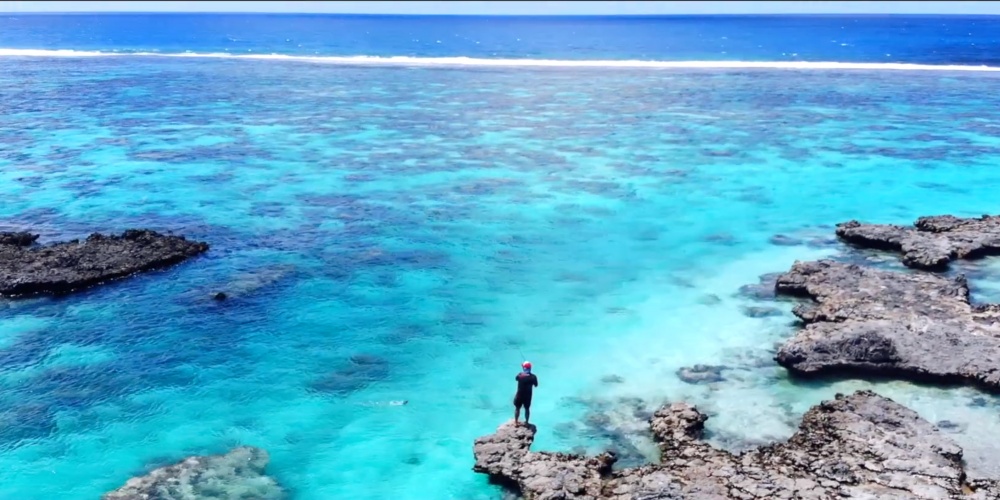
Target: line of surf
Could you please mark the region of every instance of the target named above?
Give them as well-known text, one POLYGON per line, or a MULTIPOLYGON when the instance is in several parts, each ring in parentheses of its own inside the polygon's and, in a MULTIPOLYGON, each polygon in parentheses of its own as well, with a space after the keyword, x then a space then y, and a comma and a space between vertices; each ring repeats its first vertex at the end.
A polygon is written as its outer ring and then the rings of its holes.
POLYGON ((0 57, 51 57, 74 58, 101 57, 159 57, 182 58, 216 58, 220 59, 293 61, 342 65, 405 66, 517 67, 582 68, 669 69, 776 69, 799 70, 874 70, 1000 72, 1000 67, 981 65, 941 65, 906 63, 842 62, 803 61, 754 61, 614 60, 569 60, 454 57, 368 56, 306 56, 279 54, 235 54, 224 52, 181 52, 171 53, 149 52, 121 52, 0 48, 0 57))

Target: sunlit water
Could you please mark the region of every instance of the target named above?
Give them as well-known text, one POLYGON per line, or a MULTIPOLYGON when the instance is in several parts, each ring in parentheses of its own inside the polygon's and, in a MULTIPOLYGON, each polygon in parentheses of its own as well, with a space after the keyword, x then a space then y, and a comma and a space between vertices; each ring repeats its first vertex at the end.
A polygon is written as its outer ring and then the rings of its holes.
MULTIPOLYGON (((65 298, 0 302, 0 498, 90 500, 153 467, 247 443, 271 453, 269 472, 297 498, 495 499, 501 493, 472 471, 471 441, 512 416, 513 377, 525 356, 540 378, 531 419, 540 426, 536 448, 559 450, 630 446, 649 454, 648 442, 628 432, 614 439, 593 425, 595 408, 621 429, 642 428, 631 407, 684 399, 708 411, 712 441, 732 449, 789 437, 806 408, 837 393, 869 386, 919 411, 928 421, 950 420, 976 474, 998 474, 998 400, 971 389, 918 388, 906 383, 794 383, 771 359, 775 346, 793 333, 791 302, 758 302, 737 292, 763 274, 787 270, 794 261, 840 254, 830 225, 849 219, 905 223, 925 214, 977 215, 995 211, 1000 159, 1000 78, 991 74, 849 71, 360 68, 275 61, 138 58, 7 58, 0 60, 0 214, 4 228, 32 229, 50 241, 140 226, 209 241, 211 252, 182 265, 65 298), (684 384, 674 371, 696 363, 726 365, 725 381, 710 386, 684 384), (782 314, 758 319, 744 314, 747 306, 778 307, 782 314), (233 296, 227 303, 209 299, 218 290, 233 296), (778 233, 802 244, 774 245, 778 233), (406 407, 376 404, 408 399, 406 407)), ((980 278, 976 297, 995 297, 997 287, 980 278)))

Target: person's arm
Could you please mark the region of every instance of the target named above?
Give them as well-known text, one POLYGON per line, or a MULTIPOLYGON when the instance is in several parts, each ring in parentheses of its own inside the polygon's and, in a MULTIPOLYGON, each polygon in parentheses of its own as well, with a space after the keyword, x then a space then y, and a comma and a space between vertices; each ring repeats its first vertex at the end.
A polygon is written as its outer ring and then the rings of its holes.
POLYGON ((538 378, 536 374, 533 378, 533 383, 534 387, 538 387, 538 378))

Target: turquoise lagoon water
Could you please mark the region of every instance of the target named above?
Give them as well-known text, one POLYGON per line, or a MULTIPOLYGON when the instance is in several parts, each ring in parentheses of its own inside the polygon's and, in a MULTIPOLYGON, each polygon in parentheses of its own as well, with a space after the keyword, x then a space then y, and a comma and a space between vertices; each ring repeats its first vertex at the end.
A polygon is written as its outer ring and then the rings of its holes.
MULTIPOLYGON (((995 74, 938 72, 357 67, 292 62, 150 58, 10 58, 0 59, 0 217, 5 228, 32 229, 49 241, 141 226, 210 241, 211 252, 188 263, 65 298, 0 302, 0 498, 90 500, 155 466, 244 444, 262 447, 272 455, 269 471, 296 498, 495 499, 502 493, 472 471, 471 441, 511 417, 512 378, 524 356, 534 362, 540 381, 533 409, 540 450, 621 448, 632 462, 652 453, 634 407, 687 399, 711 413, 711 441, 732 449, 789 437, 807 407, 838 393, 871 386, 933 420, 952 420, 975 474, 997 474, 998 400, 971 389, 926 388, 899 382, 795 382, 771 361, 775 345, 794 333, 790 302, 776 303, 782 315, 757 319, 743 313, 746 306, 769 306, 738 292, 763 274, 784 271, 796 260, 843 254, 832 238, 832 224, 849 219, 905 223, 925 214, 977 215, 995 211, 1000 169, 1000 80, 995 74), (677 368, 697 363, 728 365, 727 381, 711 386, 685 384, 674 375, 677 368), (222 304, 209 299, 217 290, 234 296, 222 304), (774 245, 778 233, 803 244, 774 245)), ((977 299, 997 298, 989 261, 978 267, 977 299)))

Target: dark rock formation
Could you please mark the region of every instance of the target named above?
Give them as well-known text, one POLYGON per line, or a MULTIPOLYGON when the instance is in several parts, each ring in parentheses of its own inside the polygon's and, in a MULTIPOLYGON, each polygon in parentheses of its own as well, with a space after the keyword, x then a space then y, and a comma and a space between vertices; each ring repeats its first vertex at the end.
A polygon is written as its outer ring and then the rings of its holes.
POLYGON ((972 383, 993 391, 1000 390, 1000 305, 972 306, 969 302, 969 289, 964 277, 952 279, 929 273, 909 273, 886 271, 826 260, 812 262, 796 262, 790 272, 778 277, 776 292, 811 298, 815 303, 798 305, 793 311, 806 325, 777 351, 776 361, 795 373, 804 375, 846 372, 897 376, 905 379, 955 383, 972 383))
POLYGON ((150 230, 128 230, 119 236, 108 236, 96 233, 91 235, 85 241, 74 240, 49 246, 30 248, 18 245, 0 245, 0 296, 24 296, 42 294, 64 294, 137 273, 175 264, 206 251, 209 247, 206 243, 190 241, 180 236, 162 235, 150 230))
POLYGON ((676 375, 683 381, 690 384, 703 384, 721 382, 726 378, 721 374, 726 367, 713 365, 697 364, 689 367, 682 367, 676 371, 676 375))
POLYGON ((944 270, 949 262, 956 259, 971 259, 1000 254, 1000 216, 985 215, 979 218, 962 219, 949 215, 918 218, 913 227, 885 224, 864 224, 854 220, 836 225, 836 234, 843 240, 857 246, 893 251, 902 253, 902 262, 908 267, 927 270, 944 270))
POLYGON ((807 499, 824 500, 838 498, 897 499, 952 499, 983 500, 1000 498, 1000 483, 986 480, 967 482, 962 462, 962 449, 911 410, 866 390, 817 405, 805 414, 798 432, 786 442, 761 447, 735 455, 699 441, 707 417, 688 404, 675 403, 657 410, 649 424, 661 450, 661 463, 612 472, 615 455, 605 453, 596 457, 529 451, 535 434, 535 427, 514 427, 511 422, 501 425, 497 432, 474 441, 475 471, 490 475, 493 480, 519 490, 526 500, 564 500, 771 499, 807 499))
POLYGON ((221 500, 277 500, 286 498, 286 494, 273 478, 265 475, 264 470, 270 458, 264 450, 250 447, 239 447, 224 455, 200 456, 190 457, 176 464, 156 469, 146 475, 132 478, 123 486, 102 496, 102 500, 198 500, 210 498, 221 500))
POLYGON ((22 247, 25 246, 31 246, 38 239, 39 235, 26 232, 0 232, 0 245, 10 245, 22 247))

